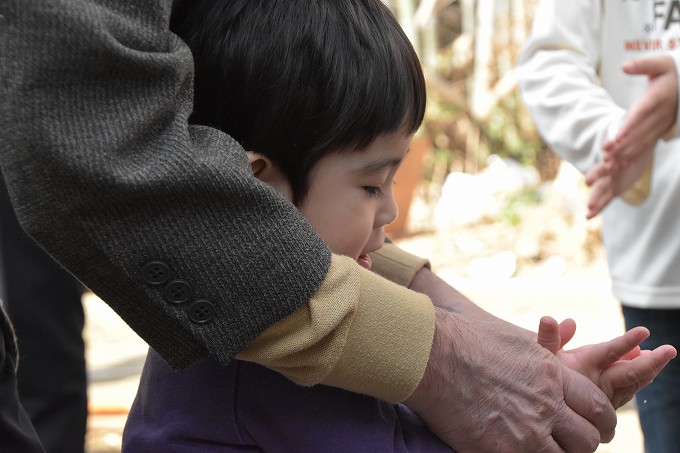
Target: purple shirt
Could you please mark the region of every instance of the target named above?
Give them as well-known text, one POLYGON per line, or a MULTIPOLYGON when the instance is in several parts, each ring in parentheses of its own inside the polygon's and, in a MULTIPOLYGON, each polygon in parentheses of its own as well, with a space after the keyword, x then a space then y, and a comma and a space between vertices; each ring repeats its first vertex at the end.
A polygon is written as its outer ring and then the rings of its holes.
POLYGON ((309 388, 296 385, 284 377, 263 367, 251 363, 236 361, 224 368, 210 358, 182 371, 172 371, 154 350, 150 350, 141 379, 139 389, 125 427, 122 452, 133 453, 188 453, 239 452, 331 453, 364 452, 376 453, 449 452, 453 451, 431 433, 417 415, 403 404, 393 405, 374 398, 322 385, 309 388))

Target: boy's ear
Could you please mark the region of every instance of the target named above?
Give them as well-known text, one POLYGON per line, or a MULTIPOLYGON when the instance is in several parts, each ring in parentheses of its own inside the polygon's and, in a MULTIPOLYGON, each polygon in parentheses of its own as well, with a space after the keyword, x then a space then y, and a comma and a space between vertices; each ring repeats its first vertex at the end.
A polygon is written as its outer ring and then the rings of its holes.
POLYGON ((273 163, 269 158, 259 153, 248 151, 247 153, 249 162, 254 176, 263 182, 264 182, 275 188, 290 200, 292 199, 292 194, 290 186, 287 179, 284 175, 273 163))
POLYGON ((273 167, 273 164, 269 158, 260 154, 254 152, 248 151, 247 153, 249 162, 254 176, 266 182, 262 176, 266 176, 269 168, 273 167))
POLYGON ((266 156, 252 151, 248 151, 248 162, 250 162, 250 167, 253 171, 253 175, 260 180, 267 183, 271 180, 275 173, 279 172, 272 161, 266 156))

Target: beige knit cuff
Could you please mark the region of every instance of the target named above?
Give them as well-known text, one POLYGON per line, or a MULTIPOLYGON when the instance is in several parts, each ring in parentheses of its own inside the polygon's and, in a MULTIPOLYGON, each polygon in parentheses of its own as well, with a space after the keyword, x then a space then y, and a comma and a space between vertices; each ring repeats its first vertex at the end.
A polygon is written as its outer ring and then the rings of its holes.
POLYGON ((403 250, 391 243, 386 243, 383 247, 376 251, 370 254, 373 262, 372 270, 383 277, 395 283, 405 287, 409 287, 417 272, 424 267, 430 268, 430 264, 428 260, 409 253, 403 250))
POLYGON ((430 353, 434 332, 434 309, 429 298, 402 287, 363 269, 350 258, 334 255, 328 275, 313 298, 288 317, 270 327, 236 357, 242 360, 252 361, 283 374, 298 384, 310 386, 321 383, 380 398, 392 402, 403 401, 413 392, 422 378, 430 353))

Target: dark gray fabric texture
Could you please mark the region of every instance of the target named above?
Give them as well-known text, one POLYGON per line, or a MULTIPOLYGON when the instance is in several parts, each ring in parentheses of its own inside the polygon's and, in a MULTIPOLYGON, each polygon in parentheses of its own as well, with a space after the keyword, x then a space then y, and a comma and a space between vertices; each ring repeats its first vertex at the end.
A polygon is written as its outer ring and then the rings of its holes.
POLYGON ((325 277, 330 263, 330 252, 293 205, 253 177, 244 151, 232 138, 212 128, 187 126, 192 107, 192 57, 187 47, 167 30, 171 1, 147 0, 3 0, 0 4, 0 164, 18 217, 26 231, 68 270, 105 301, 174 368, 183 368, 210 354, 224 364, 268 326, 286 316, 310 298, 325 277), (163 295, 163 285, 149 285, 142 277, 143 266, 152 260, 166 263, 171 279, 181 279, 190 285, 193 299, 183 304, 170 304, 163 295), (192 322, 188 310, 195 300, 208 300, 215 308, 207 323, 192 322))

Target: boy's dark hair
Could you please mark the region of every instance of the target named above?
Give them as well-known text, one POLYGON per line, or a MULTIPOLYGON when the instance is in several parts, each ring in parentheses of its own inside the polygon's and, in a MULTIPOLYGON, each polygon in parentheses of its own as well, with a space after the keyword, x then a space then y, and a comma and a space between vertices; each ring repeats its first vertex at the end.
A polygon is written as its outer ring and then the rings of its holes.
POLYGON ((388 8, 379 0, 188 0, 173 11, 170 28, 190 46, 195 59, 195 104, 191 122, 217 128, 231 135, 247 149, 268 156, 288 179, 292 189, 294 203, 299 204, 307 193, 311 169, 324 156, 331 152, 364 148, 381 135, 391 132, 415 133, 422 122, 426 105, 425 83, 418 58, 408 39, 388 8))

